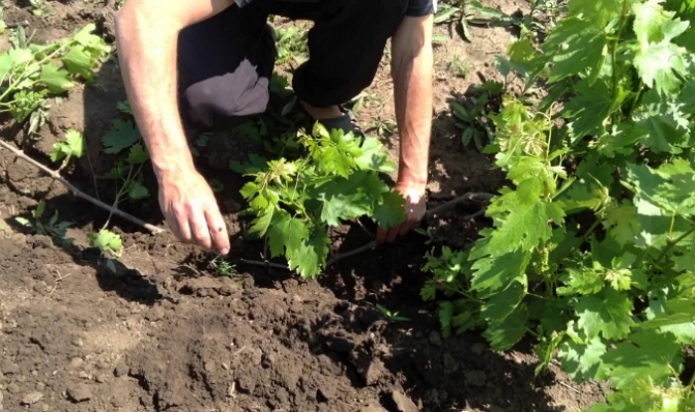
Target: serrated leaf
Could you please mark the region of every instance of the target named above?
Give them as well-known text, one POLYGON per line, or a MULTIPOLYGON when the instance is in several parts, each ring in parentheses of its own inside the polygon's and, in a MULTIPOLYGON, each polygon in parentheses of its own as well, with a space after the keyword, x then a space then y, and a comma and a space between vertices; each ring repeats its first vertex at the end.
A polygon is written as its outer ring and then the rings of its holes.
POLYGON ((139 200, 145 199, 145 198, 149 197, 149 190, 139 181, 132 181, 129 187, 127 192, 129 199, 134 201, 139 200))
POLYGON ((575 381, 580 382, 590 379, 594 379, 599 371, 602 363, 602 358, 607 350, 605 343, 598 337, 594 337, 586 343, 577 343, 571 340, 567 340, 559 346, 558 357, 561 361, 563 370, 567 372, 575 381))
POLYGON ((123 242, 120 236, 106 229, 103 229, 98 232, 87 234, 90 241, 90 245, 99 249, 105 254, 118 256, 122 250, 123 242))
POLYGON ((50 154, 51 160, 55 162, 70 156, 81 158, 85 152, 85 139, 81 132, 74 129, 69 129, 65 134, 65 141, 57 142, 53 145, 53 149, 50 154))
POLYGON ((138 142, 140 138, 139 132, 132 121, 128 120, 116 119, 112 126, 101 138, 105 153, 110 154, 116 154, 138 142))
POLYGON ((381 201, 376 206, 373 213, 374 219, 381 228, 390 228, 402 223, 405 219, 404 205, 406 200, 398 193, 394 191, 390 191, 383 194, 381 201))
POLYGON ((596 378, 603 379, 610 378, 614 386, 618 389, 626 388, 638 379, 648 377, 660 385, 667 386, 673 370, 677 370, 678 366, 682 360, 682 354, 680 346, 676 342, 672 335, 657 333, 653 331, 643 331, 631 335, 626 342, 617 344, 615 349, 609 350, 603 357, 604 363, 596 378))
POLYGON ((45 85, 51 93, 58 94, 64 93, 74 87, 74 82, 69 77, 68 71, 64 70, 53 64, 49 63, 42 66, 38 81, 45 85))
POLYGON ((581 19, 570 17, 560 21, 558 25, 550 34, 545 44, 547 49, 546 54, 550 56, 553 64, 550 70, 549 80, 554 83, 570 76, 585 72, 589 78, 595 78, 602 66, 607 53, 606 46, 607 42, 605 33, 602 28, 591 26, 581 19))
POLYGON ((253 221, 251 228, 249 230, 249 234, 261 237, 265 235, 273 219, 273 216, 275 212, 275 208, 273 205, 269 205, 261 211, 253 221))
POLYGON ((297 253, 309 236, 309 232, 305 223, 298 219, 292 217, 285 211, 279 211, 273 215, 273 224, 269 226, 267 234, 271 256, 274 257, 284 254, 286 249, 288 254, 293 254, 297 253))
POLYGON ((640 46, 636 53, 634 63, 637 70, 644 83, 650 87, 655 87, 661 94, 673 91, 682 83, 679 76, 683 76, 687 73, 685 55, 685 50, 670 41, 687 30, 689 23, 674 19, 674 13, 666 12, 663 8, 660 0, 650 0, 643 3, 634 3, 633 8, 635 15, 633 27, 640 46))
POLYGON ((578 318, 578 325, 590 339, 595 337, 601 335, 606 339, 620 339, 626 337, 634 323, 631 313, 633 306, 632 302, 626 294, 614 290, 610 288, 605 288, 601 294, 597 295, 583 296, 578 299, 576 306, 576 311, 578 318))
POLYGON ((126 160, 130 165, 140 165, 144 163, 150 159, 149 154, 145 148, 143 144, 138 143, 131 146, 128 153, 126 160))
POLYGON ((523 278, 529 258, 528 254, 518 250, 499 256, 487 256, 481 257, 477 255, 482 250, 479 243, 475 245, 471 253, 473 275, 471 286, 482 298, 487 298, 494 295, 500 291, 505 289, 511 282, 518 281, 523 278))
POLYGON ((305 278, 313 278, 320 274, 325 264, 329 249, 329 239, 324 228, 316 228, 309 239, 303 243, 299 249, 291 251, 287 249, 287 256, 289 267, 305 278))
POLYGON ((526 295, 527 290, 526 279, 523 277, 520 279, 524 282, 515 281, 511 282, 504 290, 497 293, 484 301, 481 307, 481 314, 488 322, 495 322, 503 320, 508 316, 521 304, 522 300, 526 295))
POLYGON ((525 305, 520 305, 512 314, 502 321, 496 322, 491 322, 484 332, 483 335, 490 343, 492 349, 496 351, 505 351, 511 348, 518 343, 527 331, 528 313, 527 309, 525 305))
POLYGON ((330 225, 335 226, 339 225, 342 219, 350 219, 365 215, 371 215, 377 203, 389 190, 388 186, 373 173, 363 172, 354 172, 347 179, 336 178, 316 188, 315 197, 322 202, 321 219, 330 225))

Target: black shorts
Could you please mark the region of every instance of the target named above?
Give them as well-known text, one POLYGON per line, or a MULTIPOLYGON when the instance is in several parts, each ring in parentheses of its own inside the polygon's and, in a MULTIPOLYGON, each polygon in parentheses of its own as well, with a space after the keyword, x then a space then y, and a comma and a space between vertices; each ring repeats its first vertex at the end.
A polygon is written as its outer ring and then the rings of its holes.
POLYGON ((296 69, 293 78, 293 88, 299 98, 314 106, 324 107, 344 103, 357 95, 373 81, 387 41, 395 32, 405 15, 409 0, 297 0, 291 1, 255 0, 243 8, 232 6, 215 16, 183 30, 179 36, 178 53, 178 74, 182 113, 191 121, 203 127, 212 127, 218 120, 264 112, 269 100, 269 80, 272 74, 276 53, 274 32, 266 23, 269 14, 314 21, 314 25, 308 33, 309 60, 296 69))

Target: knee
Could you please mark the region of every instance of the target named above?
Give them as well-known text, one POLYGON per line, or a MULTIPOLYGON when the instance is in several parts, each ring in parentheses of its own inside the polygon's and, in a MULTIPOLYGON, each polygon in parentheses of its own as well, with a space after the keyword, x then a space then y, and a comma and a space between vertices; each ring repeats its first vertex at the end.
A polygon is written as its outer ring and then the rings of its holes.
POLYGON ((206 79, 188 86, 182 93, 185 111, 189 119, 194 122, 212 128, 217 119, 225 119, 256 114, 264 112, 269 101, 269 80, 265 77, 242 75, 238 71, 206 79))

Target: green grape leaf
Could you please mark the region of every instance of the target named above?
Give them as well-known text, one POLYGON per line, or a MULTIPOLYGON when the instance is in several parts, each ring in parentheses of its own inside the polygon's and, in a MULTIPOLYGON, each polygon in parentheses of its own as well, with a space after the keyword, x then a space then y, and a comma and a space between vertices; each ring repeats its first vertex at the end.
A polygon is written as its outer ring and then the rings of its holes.
POLYGON ((394 191, 383 193, 382 200, 374 209, 373 217, 380 227, 385 228, 390 228, 402 223, 405 219, 404 207, 405 203, 404 198, 398 193, 394 191))
POLYGON ((120 236, 106 229, 102 229, 97 233, 92 233, 88 234, 91 246, 99 249, 106 255, 118 256, 121 252, 123 245, 122 240, 120 236))
POLYGON ((42 66, 38 81, 44 84, 52 94, 58 94, 64 93, 74 87, 74 82, 71 80, 67 71, 60 68, 54 64, 49 63, 42 66))
POLYGON ((635 15, 633 28, 640 46, 635 55, 634 64, 643 82, 650 87, 654 87, 662 94, 676 90, 681 83, 679 76, 685 76, 687 72, 687 65, 685 57, 685 50, 670 41, 688 29, 689 23, 674 19, 674 13, 666 12, 663 8, 660 0, 650 0, 643 3, 634 3, 633 8, 635 15))
POLYGON ((627 168, 628 176, 628 181, 634 188, 637 194, 666 211, 671 215, 677 215, 686 217, 695 216, 695 168, 691 162, 682 158, 676 158, 670 163, 665 163, 657 169, 652 169, 645 165, 628 164, 627 168))
POLYGON ((388 155, 383 149, 383 145, 378 139, 372 138, 365 138, 361 146, 362 153, 355 160, 356 166, 361 170, 371 170, 384 173, 392 173, 395 169, 395 163, 388 161, 388 155))
POLYGON ((601 335, 606 339, 621 339, 628 335, 634 323, 631 313, 633 306, 632 302, 626 294, 614 290, 610 288, 605 288, 601 294, 597 295, 583 296, 578 299, 576 306, 576 312, 578 316, 578 325, 590 339, 595 337, 601 335))
POLYGON ((81 132, 74 129, 69 129, 65 134, 65 139, 66 140, 54 143, 53 148, 50 154, 50 158, 54 162, 61 160, 64 158, 73 156, 79 158, 83 156, 85 152, 85 139, 81 132))
POLYGON ((136 180, 131 182, 129 186, 127 194, 128 194, 129 199, 135 201, 144 199, 149 197, 149 191, 146 186, 144 186, 142 182, 136 180))
POLYGON ((287 250, 288 254, 293 253, 301 249, 304 241, 308 238, 309 234, 308 228, 304 222, 298 219, 291 217, 288 212, 281 210, 274 214, 272 223, 269 227, 267 233, 270 251, 273 257, 282 255, 287 250))
POLYGON ((586 73, 591 78, 595 78, 604 63, 607 53, 606 42, 606 35, 602 28, 589 25, 583 20, 573 17, 568 17, 560 21, 557 26, 549 35, 544 46, 546 56, 551 56, 552 65, 550 71, 549 78, 550 82, 557 82, 569 76, 573 76, 579 73, 586 73))
POLYGON ((611 99, 611 93, 606 82, 601 80, 591 84, 585 80, 577 84, 575 96, 567 102, 563 116, 570 121, 569 127, 573 140, 579 140, 586 136, 599 134, 599 131, 603 129, 603 124, 614 109, 614 105, 611 99))
POLYGON ((619 1, 611 0, 571 0, 568 5, 569 7, 569 15, 580 17, 585 24, 594 25, 601 28, 618 19, 622 11, 622 6, 619 1))
POLYGON ((261 211, 253 221, 253 223, 249 230, 249 234, 261 237, 265 235, 270 225, 273 220, 273 216, 275 212, 275 208, 273 205, 269 205, 261 211))
POLYGON ((515 281, 511 282, 503 291, 499 292, 483 302, 481 309, 481 314, 483 318, 490 322, 494 322, 503 320, 513 312, 521 303, 527 292, 527 286, 525 276, 520 279, 524 282, 515 281))
POLYGON ((286 255, 290 269, 297 271, 303 278, 313 278, 320 274, 325 264, 329 249, 330 240, 324 227, 316 227, 307 241, 305 241, 299 249, 295 251, 288 250, 286 255))
POLYGON ((481 246, 485 242, 478 241, 471 252, 470 260, 473 260, 472 269, 474 271, 471 284, 471 288, 477 292, 481 298, 487 298, 493 296, 500 291, 505 289, 512 281, 523 281, 524 274, 529 261, 529 254, 518 250, 499 256, 478 256, 481 251, 481 246))
POLYGON ((598 373, 602 363, 602 358, 607 350, 606 344, 598 337, 594 337, 585 344, 567 340, 560 345, 558 352, 558 357, 562 364, 563 370, 567 372, 575 381, 580 382, 590 379, 594 379, 598 373))
POLYGON ((610 379, 614 386, 618 389, 626 388, 638 379, 648 377, 658 384, 666 386, 673 370, 677 370, 679 364, 682 360, 682 353, 680 347, 671 334, 661 334, 654 331, 642 331, 629 336, 626 342, 618 343, 614 349, 608 351, 603 357, 604 362, 597 377, 599 379, 610 379))
POLYGON ((128 153, 126 160, 130 165, 140 165, 144 163, 149 160, 149 154, 143 144, 138 143, 131 146, 128 153))
POLYGON ((365 215, 371 215, 377 203, 389 190, 388 186, 373 173, 359 171, 351 174, 347 179, 341 178, 336 178, 318 187, 313 195, 322 202, 321 219, 330 225, 335 226, 339 225, 341 219, 350 219, 365 215))
POLYGON ((138 142, 140 138, 139 132, 132 121, 118 119, 114 121, 112 126, 102 137, 102 143, 104 147, 104 152, 108 154, 116 154, 138 142))
POLYGON ((502 321, 491 322, 483 333, 483 335, 490 343, 492 349, 496 351, 505 351, 511 348, 518 343, 527 331, 528 314, 527 307, 522 304, 515 311, 502 321))

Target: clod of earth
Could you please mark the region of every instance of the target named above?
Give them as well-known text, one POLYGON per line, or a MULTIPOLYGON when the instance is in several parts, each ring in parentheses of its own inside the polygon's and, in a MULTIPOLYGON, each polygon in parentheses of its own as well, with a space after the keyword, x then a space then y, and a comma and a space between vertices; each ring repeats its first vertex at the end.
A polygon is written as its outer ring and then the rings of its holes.
POLYGON ((21 401, 22 406, 23 405, 32 405, 40 401, 43 397, 43 393, 39 392, 30 392, 23 397, 21 401))
POLYGON ((77 385, 69 387, 67 391, 68 398, 75 403, 82 402, 89 400, 92 396, 90 388, 86 385, 82 384, 77 384, 77 385))

